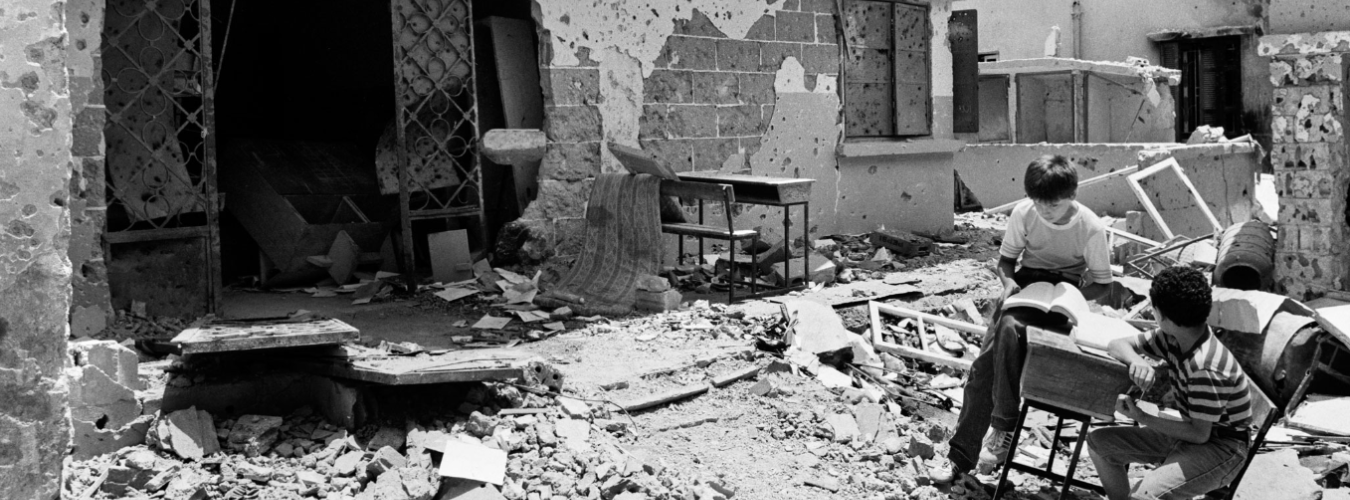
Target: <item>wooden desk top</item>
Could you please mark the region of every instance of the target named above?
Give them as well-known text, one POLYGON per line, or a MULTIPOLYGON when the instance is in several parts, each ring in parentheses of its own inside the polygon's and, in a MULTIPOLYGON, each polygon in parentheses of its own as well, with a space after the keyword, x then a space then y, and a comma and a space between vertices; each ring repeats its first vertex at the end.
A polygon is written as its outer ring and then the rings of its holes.
POLYGON ((815 180, 810 179, 748 175, 702 171, 700 172, 686 172, 677 174, 681 181, 727 184, 733 186, 736 202, 741 203, 778 206, 805 203, 810 200, 810 189, 815 180))
POLYGON ((1125 365, 1113 359, 1083 352, 1068 335, 1057 333, 1033 326, 1027 326, 1027 358, 1023 370, 1021 389, 1023 397, 1106 420, 1113 420, 1116 396, 1127 392, 1133 385, 1125 365))

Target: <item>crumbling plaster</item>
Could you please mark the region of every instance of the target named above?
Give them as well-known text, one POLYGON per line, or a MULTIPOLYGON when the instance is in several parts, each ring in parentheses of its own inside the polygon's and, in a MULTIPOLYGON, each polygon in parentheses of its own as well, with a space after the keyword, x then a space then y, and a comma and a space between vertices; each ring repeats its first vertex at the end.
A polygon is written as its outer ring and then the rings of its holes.
POLYGON ((1269 33, 1281 34, 1288 33, 1307 33, 1343 30, 1350 30, 1350 2, 1319 0, 1271 0, 1269 11, 1269 33))
MULTIPOLYGON (((679 142, 646 134, 643 95, 670 91, 664 68, 687 68, 691 65, 668 45, 679 23, 708 19, 719 48, 701 55, 717 59, 711 69, 696 69, 695 76, 722 74, 728 55, 722 52, 722 40, 755 39, 757 27, 786 26, 780 17, 817 16, 806 37, 809 48, 836 52, 832 0, 782 0, 754 2, 648 0, 643 2, 596 0, 581 4, 560 0, 536 0, 534 14, 545 44, 541 60, 551 148, 541 168, 541 191, 519 220, 505 230, 524 258, 545 258, 551 254, 569 255, 579 237, 590 180, 595 174, 623 171, 605 147, 592 141, 607 140, 655 151, 679 142), (598 67, 598 78, 587 72, 598 67)), ((772 95, 762 102, 765 112, 762 136, 740 137, 738 147, 694 148, 682 162, 698 170, 749 171, 754 174, 815 178, 810 231, 820 234, 868 230, 881 226, 940 231, 951 225, 951 154, 897 155, 839 161, 838 152, 842 137, 841 108, 835 78, 839 70, 837 55, 825 67, 800 50, 772 60, 766 47, 764 59, 754 61, 759 72, 772 63, 779 71, 772 95)), ((952 138, 953 92, 950 49, 946 36, 951 1, 940 0, 930 3, 933 131, 930 139, 952 138)), ((779 210, 740 206, 736 223, 760 228, 769 239, 781 238, 782 222, 779 210)), ((716 115, 696 118, 722 131, 735 107, 756 102, 743 81, 738 101, 718 102, 716 115)), ((801 213, 794 210, 794 225, 801 213)))
POLYGON ((0 6, 0 490, 13 499, 46 499, 58 497, 61 462, 68 442, 68 427, 65 422, 65 384, 62 377, 69 309, 71 269, 66 256, 69 235, 67 203, 71 158, 71 116, 65 55, 67 41, 63 3, 49 0, 14 0, 0 6))

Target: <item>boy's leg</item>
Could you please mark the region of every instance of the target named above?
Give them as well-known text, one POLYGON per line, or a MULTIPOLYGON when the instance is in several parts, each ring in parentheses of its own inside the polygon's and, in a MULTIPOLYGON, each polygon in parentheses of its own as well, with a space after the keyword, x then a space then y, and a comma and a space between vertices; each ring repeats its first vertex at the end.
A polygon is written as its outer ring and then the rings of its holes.
POLYGON ((1104 490, 1110 500, 1126 500, 1131 498, 1129 481, 1127 471, 1130 463, 1157 463, 1166 459, 1176 440, 1151 429, 1140 427, 1120 426, 1095 429, 1087 435, 1088 450, 1104 490))
POLYGON ((983 340, 984 347, 973 363, 963 390, 962 406, 958 418, 957 425, 950 439, 948 457, 955 472, 965 472, 973 469, 978 459, 981 442, 990 423, 992 408, 992 392, 995 375, 994 367, 996 355, 993 346, 1002 311, 998 311, 983 340))
POLYGON ((1157 468, 1145 475, 1135 489, 1133 498, 1146 499, 1188 499, 1208 493, 1229 483, 1246 457, 1246 442, 1240 439, 1211 437, 1205 444, 1177 442, 1172 451, 1157 468))

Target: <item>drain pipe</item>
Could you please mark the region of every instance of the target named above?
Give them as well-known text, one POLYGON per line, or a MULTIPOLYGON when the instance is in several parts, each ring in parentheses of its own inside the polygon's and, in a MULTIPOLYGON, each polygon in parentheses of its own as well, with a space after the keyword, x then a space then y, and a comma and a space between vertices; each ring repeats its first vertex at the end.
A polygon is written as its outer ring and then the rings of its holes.
POLYGON ((1073 48, 1073 57, 1080 60, 1085 59, 1082 52, 1082 6, 1080 0, 1075 0, 1072 4, 1072 10, 1073 48))

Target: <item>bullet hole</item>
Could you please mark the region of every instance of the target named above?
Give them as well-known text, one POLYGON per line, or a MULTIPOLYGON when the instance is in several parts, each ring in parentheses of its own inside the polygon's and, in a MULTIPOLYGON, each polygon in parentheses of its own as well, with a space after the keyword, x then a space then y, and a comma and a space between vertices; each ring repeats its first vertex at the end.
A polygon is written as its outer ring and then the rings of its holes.
POLYGON ((908 202, 913 198, 910 194, 906 192, 902 192, 901 196, 901 200, 905 202, 908 202))
POLYGON ((7 336, 8 332, 9 325, 8 321, 4 318, 0 318, 0 343, 4 343, 3 342, 7 336))
POLYGON ((87 45, 86 41, 82 39, 78 40, 77 40, 75 44, 77 49, 82 51, 86 49, 87 45))
POLYGON ((24 217, 30 217, 37 212, 37 207, 31 203, 25 205, 22 209, 22 213, 24 217))
POLYGON ((20 88, 22 88, 27 95, 37 91, 40 83, 40 79, 37 73, 30 71, 20 76, 19 81, 20 88))
POLYGON ((81 276, 86 279, 90 279, 97 276, 97 269, 89 263, 82 263, 81 266, 81 276))
POLYGON ((875 165, 873 165, 869 167, 868 172, 870 174, 876 174, 879 168, 875 165))
POLYGON ((106 414, 97 419, 94 423, 97 429, 101 430, 105 428, 108 423, 110 419, 106 414))
POLYGON ((53 206, 62 207, 66 207, 66 201, 63 196, 53 196, 51 203, 53 206))
POLYGON ((26 55, 29 62, 40 64, 45 61, 45 53, 42 48, 35 45, 26 47, 26 55))

